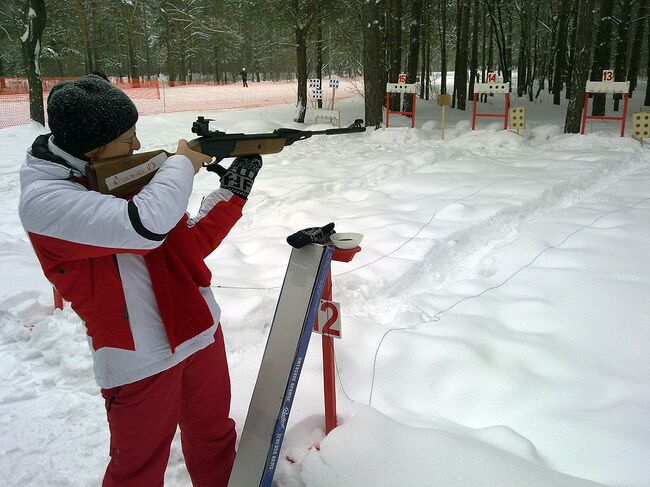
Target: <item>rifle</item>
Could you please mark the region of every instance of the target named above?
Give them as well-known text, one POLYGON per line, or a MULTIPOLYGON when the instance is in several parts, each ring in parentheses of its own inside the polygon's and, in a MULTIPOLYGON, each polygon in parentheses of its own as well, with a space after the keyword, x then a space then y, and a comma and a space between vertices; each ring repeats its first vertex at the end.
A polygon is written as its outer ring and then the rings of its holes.
MULTIPOLYGON (((283 128, 276 129, 272 133, 252 134, 235 133, 231 134, 219 131, 210 131, 209 126, 210 119, 199 116, 192 126, 192 132, 199 136, 188 142, 190 149, 214 157, 214 161, 204 166, 209 172, 216 172, 220 177, 228 170, 218 163, 225 158, 257 154, 261 155, 279 153, 286 147, 297 141, 304 140, 314 135, 334 135, 364 132, 363 120, 358 119, 348 127, 311 131, 283 128)), ((165 160, 173 154, 163 150, 156 150, 122 157, 91 162, 86 165, 86 175, 90 189, 120 197, 128 196, 149 182, 165 160)))

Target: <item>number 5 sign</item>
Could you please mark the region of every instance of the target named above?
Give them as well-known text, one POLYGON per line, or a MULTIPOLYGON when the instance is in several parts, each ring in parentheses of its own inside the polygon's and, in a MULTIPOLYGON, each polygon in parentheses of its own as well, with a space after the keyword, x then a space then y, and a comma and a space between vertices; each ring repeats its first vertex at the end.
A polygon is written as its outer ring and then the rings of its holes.
POLYGON ((313 331, 326 336, 337 338, 341 338, 340 304, 338 303, 321 299, 317 319, 314 325, 313 331))

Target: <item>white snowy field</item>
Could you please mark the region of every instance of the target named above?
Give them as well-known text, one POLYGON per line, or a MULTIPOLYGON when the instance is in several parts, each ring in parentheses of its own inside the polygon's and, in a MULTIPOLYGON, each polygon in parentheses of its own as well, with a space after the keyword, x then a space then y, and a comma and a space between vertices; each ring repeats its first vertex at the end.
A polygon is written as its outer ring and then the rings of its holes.
MULTIPOLYGON (((241 432, 289 254, 286 236, 299 229, 334 221, 338 230, 364 233, 361 252, 349 263, 333 263, 334 299, 342 304, 343 339, 336 342, 339 427, 324 439, 320 337, 313 335, 294 404, 275 484, 284 487, 580 487, 585 486, 650 487, 650 150, 629 137, 619 139, 617 123, 590 122, 588 136, 563 135, 564 108, 528 103, 529 128, 520 135, 500 130, 501 123, 480 119, 478 131, 469 131, 470 112, 449 111, 445 141, 440 141, 439 110, 432 102, 418 102, 417 128, 409 130, 407 121, 391 117, 391 128, 351 136, 315 137, 266 158, 240 223, 208 261, 220 304, 233 385, 232 414, 241 432)), ((69 307, 53 313, 51 288, 43 276, 16 214, 19 195, 18 168, 31 141, 45 128, 29 125, 0 130, 0 439, 0 483, 6 487, 99 486, 108 457, 108 438, 103 402, 94 381, 83 326, 69 307)), ((263 108, 141 117, 137 130, 144 149, 174 148, 179 137, 191 138, 190 124, 198 113, 215 118, 219 128, 233 132, 259 132, 281 127, 311 128, 291 123, 294 106, 280 105, 263 108)), ((174 443, 165 485, 190 486, 177 437, 174 443)), ((196 179, 190 212, 197 210, 201 197, 218 183, 215 175, 202 172, 196 179)), ((356 98, 339 103, 346 123, 363 116, 363 100, 356 98)))

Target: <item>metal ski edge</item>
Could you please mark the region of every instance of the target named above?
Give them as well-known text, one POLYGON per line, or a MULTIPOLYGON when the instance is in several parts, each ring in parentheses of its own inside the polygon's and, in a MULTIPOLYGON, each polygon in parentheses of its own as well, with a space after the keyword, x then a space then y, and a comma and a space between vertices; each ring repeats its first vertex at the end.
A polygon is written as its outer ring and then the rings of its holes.
POLYGON ((313 324, 317 316, 318 308, 332 260, 333 250, 330 246, 325 248, 317 276, 316 284, 310 298, 309 310, 303 324, 297 349, 285 391, 280 411, 273 431, 272 440, 261 480, 260 487, 271 487, 290 413, 298 382, 312 332, 313 324))

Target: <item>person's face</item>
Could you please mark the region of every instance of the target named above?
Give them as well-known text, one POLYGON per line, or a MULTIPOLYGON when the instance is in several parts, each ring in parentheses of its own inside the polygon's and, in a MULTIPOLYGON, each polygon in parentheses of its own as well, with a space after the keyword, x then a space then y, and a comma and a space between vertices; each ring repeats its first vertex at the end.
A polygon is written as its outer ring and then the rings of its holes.
POLYGON ((84 154, 93 161, 108 159, 132 155, 134 151, 140 149, 141 145, 137 137, 136 132, 135 125, 126 132, 116 139, 99 148, 84 154))

